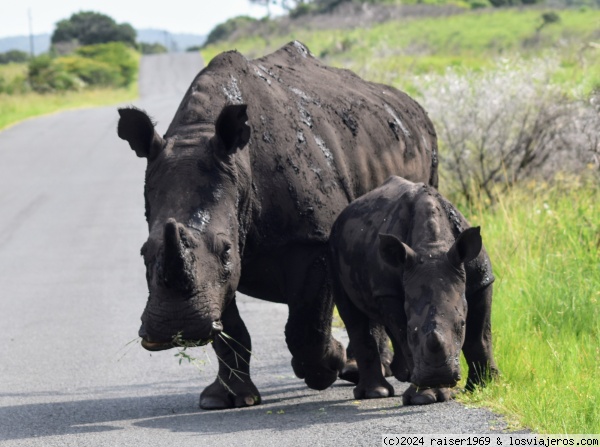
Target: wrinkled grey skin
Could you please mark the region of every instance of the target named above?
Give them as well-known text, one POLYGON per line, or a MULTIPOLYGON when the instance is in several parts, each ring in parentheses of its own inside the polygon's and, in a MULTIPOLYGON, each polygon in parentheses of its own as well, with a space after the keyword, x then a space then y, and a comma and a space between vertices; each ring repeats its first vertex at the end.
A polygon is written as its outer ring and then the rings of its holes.
POLYGON ((331 385, 345 365, 345 351, 331 335, 333 301, 330 288, 327 240, 333 220, 351 200, 378 186, 390 174, 397 173, 414 180, 437 185, 437 147, 434 129, 424 110, 405 94, 393 88, 364 81, 349 71, 323 66, 301 43, 293 42, 272 54, 251 62, 235 51, 217 55, 192 83, 164 137, 157 134, 150 118, 142 111, 133 108, 119 109, 118 135, 141 157, 147 160, 145 195, 149 236, 141 251, 146 265, 149 294, 140 332, 145 349, 156 350, 172 348, 174 336, 200 343, 212 342, 219 359, 219 377, 201 393, 200 406, 208 410, 260 404, 260 395, 250 377, 250 337, 236 307, 235 292, 289 305, 289 317, 285 331, 294 371, 310 388, 323 389, 331 385))
POLYGON ((460 376, 459 356, 462 348, 469 367, 467 388, 471 389, 497 372, 492 352, 491 321, 492 283, 494 279, 489 259, 482 244, 479 228, 470 228, 463 216, 433 188, 391 176, 383 185, 352 202, 340 215, 333 226, 330 241, 335 301, 353 344, 358 370, 358 382, 354 392, 356 399, 394 396, 394 388, 384 379, 385 361, 380 355, 381 333, 384 328, 392 342, 395 354, 390 368, 396 379, 414 384, 403 395, 404 404, 426 404, 449 399, 460 376))

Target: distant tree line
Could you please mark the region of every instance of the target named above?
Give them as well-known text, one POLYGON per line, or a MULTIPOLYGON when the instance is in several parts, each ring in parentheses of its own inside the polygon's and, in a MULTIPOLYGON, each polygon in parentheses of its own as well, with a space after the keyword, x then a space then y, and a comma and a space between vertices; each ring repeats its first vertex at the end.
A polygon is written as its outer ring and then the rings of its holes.
MULTIPOLYGON (((15 50, 0 54, 0 63, 28 63, 27 76, 15 76, 12 80, 0 79, 0 92, 11 94, 32 91, 41 93, 77 90, 92 87, 108 87, 121 88, 129 86, 135 79, 138 68, 136 33, 130 24, 117 24, 112 18, 96 12, 82 11, 58 22, 51 38, 52 47, 48 53, 32 58, 26 53, 15 50)), ((159 43, 141 47, 146 52, 161 52, 164 48, 159 43)))

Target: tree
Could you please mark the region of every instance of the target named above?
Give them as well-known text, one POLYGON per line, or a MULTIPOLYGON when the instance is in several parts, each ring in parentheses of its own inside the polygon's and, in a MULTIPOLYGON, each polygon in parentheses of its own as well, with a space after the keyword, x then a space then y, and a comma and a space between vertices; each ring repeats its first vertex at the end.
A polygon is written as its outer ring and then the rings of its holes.
POLYGON ((73 15, 68 19, 64 19, 58 22, 51 38, 52 44, 70 43, 75 42, 80 45, 90 45, 102 43, 117 42, 123 42, 131 46, 135 46, 136 33, 132 26, 126 23, 121 24, 117 24, 114 19, 106 15, 90 11, 82 11, 73 15))
POLYGON ((0 53, 0 64, 7 64, 13 62, 20 63, 28 61, 29 57, 28 53, 18 50, 10 50, 4 53, 0 53))

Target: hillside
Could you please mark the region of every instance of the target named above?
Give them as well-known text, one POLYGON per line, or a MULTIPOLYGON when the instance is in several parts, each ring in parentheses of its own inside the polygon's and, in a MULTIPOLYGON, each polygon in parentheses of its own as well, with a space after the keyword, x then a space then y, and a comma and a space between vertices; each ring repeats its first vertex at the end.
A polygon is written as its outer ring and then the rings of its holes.
MULTIPOLYGON (((176 33, 171 33, 164 30, 152 29, 139 29, 137 32, 137 42, 160 43, 175 52, 184 51, 188 48, 194 46, 199 46, 204 43, 206 36, 194 34, 176 33)), ((10 50, 18 50, 26 52, 30 52, 30 40, 28 35, 0 38, 0 53, 6 52, 10 50)), ((50 47, 51 34, 40 34, 34 36, 34 53, 37 55, 47 52, 50 47)))

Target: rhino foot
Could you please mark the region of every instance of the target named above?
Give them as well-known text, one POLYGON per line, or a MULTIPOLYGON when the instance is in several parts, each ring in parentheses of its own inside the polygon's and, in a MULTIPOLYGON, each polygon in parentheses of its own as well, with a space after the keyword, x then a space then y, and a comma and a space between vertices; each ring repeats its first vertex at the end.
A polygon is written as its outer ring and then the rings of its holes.
POLYGON ((293 356, 291 363, 295 374, 298 378, 304 379, 307 386, 312 389, 319 390, 324 390, 333 384, 344 367, 346 360, 345 351, 341 343, 333 339, 326 355, 322 357, 321 361, 317 363, 302 362, 293 356))
POLYGON ((438 402, 445 402, 454 398, 458 392, 457 390, 448 388, 425 388, 420 389, 414 385, 412 383, 407 390, 403 393, 402 397, 403 405, 426 405, 438 402))
POLYGON ((355 399, 364 399, 385 398, 394 396, 394 389, 392 385, 388 383, 385 379, 382 379, 381 383, 369 384, 363 384, 359 383, 357 387, 354 388, 354 395, 355 399))
POLYGON ((359 380, 359 372, 356 360, 352 359, 347 361, 339 375, 339 378, 346 381, 356 384, 358 384, 359 380))
POLYGON ((236 408, 257 405, 261 403, 261 397, 255 385, 248 378, 246 382, 238 381, 231 383, 226 383, 218 377, 213 383, 204 389, 200 396, 200 408, 207 410, 215 410, 231 408, 236 408))
MULTIPOLYGON (((352 359, 349 359, 340 373, 338 378, 347 381, 358 385, 360 376, 356 360, 352 359)), ((393 375, 389 363, 382 362, 382 373, 385 377, 389 377, 393 375)))

